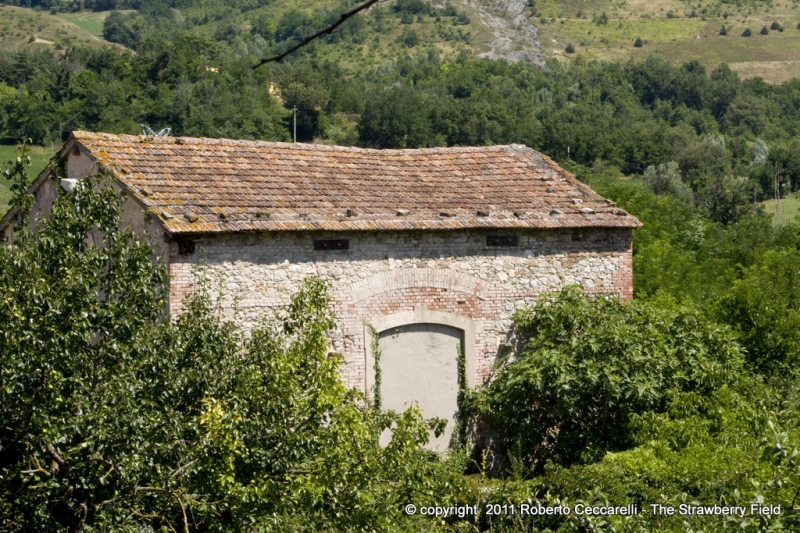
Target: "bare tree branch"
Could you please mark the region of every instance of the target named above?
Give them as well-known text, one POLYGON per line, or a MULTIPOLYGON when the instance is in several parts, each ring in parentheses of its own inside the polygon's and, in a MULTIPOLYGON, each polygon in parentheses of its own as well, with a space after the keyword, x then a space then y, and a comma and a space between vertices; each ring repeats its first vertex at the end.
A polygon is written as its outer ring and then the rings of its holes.
POLYGON ((64 468, 67 466, 67 463, 52 444, 49 444, 47 449, 50 454, 59 467, 64 468))
POLYGON ((263 59, 257 64, 252 67, 254 69, 259 67, 268 62, 276 62, 281 60, 290 54, 320 37, 325 34, 329 34, 348 19, 360 12, 367 9, 382 0, 369 0, 361 5, 356 7, 350 11, 343 13, 335 23, 307 38, 295 46, 280 54, 269 58, 263 59))

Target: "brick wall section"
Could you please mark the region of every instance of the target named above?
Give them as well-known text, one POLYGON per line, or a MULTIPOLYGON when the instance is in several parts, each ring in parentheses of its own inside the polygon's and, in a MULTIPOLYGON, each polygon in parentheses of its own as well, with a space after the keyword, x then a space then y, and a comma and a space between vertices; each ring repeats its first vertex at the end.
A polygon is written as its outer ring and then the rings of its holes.
POLYGON ((176 316, 180 314, 184 299, 192 293, 194 289, 193 285, 194 281, 194 267, 196 260, 192 257, 180 255, 177 242, 173 241, 168 243, 168 252, 169 256, 168 269, 170 277, 169 300, 169 311, 171 315, 176 316))
POLYGON ((633 298, 633 262, 632 257, 633 253, 632 238, 628 240, 628 248, 626 252, 620 256, 618 269, 614 275, 614 284, 620 297, 627 300, 633 298))
POLYGON ((629 229, 590 229, 586 230, 528 230, 491 234, 517 235, 520 243, 515 247, 491 247, 485 242, 490 230, 461 230, 449 232, 379 232, 343 233, 280 232, 251 234, 219 234, 196 239, 193 255, 179 256, 177 243, 170 243, 170 308, 172 315, 180 314, 182 300, 192 292, 197 266, 200 262, 211 284, 212 297, 222 295, 222 305, 237 324, 248 329, 280 312, 307 276, 318 276, 330 280, 338 326, 332 348, 344 355, 343 377, 348 386, 364 388, 365 352, 364 323, 395 313, 413 310, 415 305, 470 317, 475 321, 475 369, 476 384, 487 380, 500 346, 514 343, 509 333, 513 311, 535 300, 538 295, 559 289, 568 284, 581 283, 589 294, 614 294, 626 299, 632 297, 632 241, 629 229), (349 239, 349 250, 315 252, 312 240, 322 238, 349 239))

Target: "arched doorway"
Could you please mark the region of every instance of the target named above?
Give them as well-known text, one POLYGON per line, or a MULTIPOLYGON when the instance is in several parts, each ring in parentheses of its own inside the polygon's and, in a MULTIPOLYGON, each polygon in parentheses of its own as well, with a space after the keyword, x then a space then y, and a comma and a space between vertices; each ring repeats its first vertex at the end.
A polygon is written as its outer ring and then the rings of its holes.
MULTIPOLYGON (((384 408, 402 411, 416 401, 419 405, 425 418, 435 417, 447 420, 446 432, 437 439, 431 432, 428 448, 439 451, 446 451, 455 426, 457 411, 457 399, 459 382, 458 369, 459 350, 464 349, 467 384, 472 387, 474 379, 474 324, 472 319, 455 314, 431 311, 422 306, 417 306, 413 312, 400 313, 379 319, 373 325, 379 336, 378 343, 381 354, 380 364, 382 380, 381 397, 384 408)), ((374 383, 374 356, 368 347, 367 360, 367 392, 371 394, 374 383)), ((390 440, 390 433, 386 432, 381 439, 384 444, 390 440)))

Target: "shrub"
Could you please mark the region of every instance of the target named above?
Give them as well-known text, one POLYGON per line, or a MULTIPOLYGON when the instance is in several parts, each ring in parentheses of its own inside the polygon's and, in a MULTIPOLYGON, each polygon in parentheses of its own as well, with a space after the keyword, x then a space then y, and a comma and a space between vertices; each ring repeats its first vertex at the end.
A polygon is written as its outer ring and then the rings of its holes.
POLYGON ((728 31, 725 25, 723 25, 720 30, 719 33, 719 35, 726 36, 728 33, 728 31))
POLYGON ((743 37, 750 37, 752 34, 751 30, 748 28, 746 28, 742 34, 743 37))
POLYGON ((782 30, 782 28, 780 24, 776 21, 773 21, 773 22, 770 27, 771 30, 782 30))
POLYGON ((643 40, 640 38, 638 36, 634 43, 634 47, 641 48, 644 44, 643 40))
POLYGON ((765 24, 760 31, 760 34, 763 35, 767 35, 769 32, 769 30, 765 24))
POLYGON ((663 413, 672 394, 689 393, 705 397, 720 387, 738 379, 743 369, 743 353, 731 331, 711 322, 696 310, 638 300, 623 303, 616 299, 587 297, 580 286, 570 286, 560 292, 542 296, 537 303, 516 313, 513 319, 518 334, 525 344, 519 357, 502 368, 490 385, 470 398, 469 405, 499 432, 503 449, 533 471, 540 471, 548 460, 564 465, 596 462, 608 452, 628 449, 634 444, 628 425, 632 415, 648 412, 663 413))
POLYGON ((400 41, 404 46, 411 47, 415 46, 419 43, 419 39, 418 35, 415 30, 408 28, 410 29, 406 29, 400 37, 400 41))
POLYGON ((569 54, 571 54, 575 52, 575 48, 573 44, 572 43, 568 43, 565 49, 565 52, 569 54))
POLYGON ((415 14, 426 13, 427 7, 423 0, 397 0, 393 8, 395 12, 404 13, 415 14))

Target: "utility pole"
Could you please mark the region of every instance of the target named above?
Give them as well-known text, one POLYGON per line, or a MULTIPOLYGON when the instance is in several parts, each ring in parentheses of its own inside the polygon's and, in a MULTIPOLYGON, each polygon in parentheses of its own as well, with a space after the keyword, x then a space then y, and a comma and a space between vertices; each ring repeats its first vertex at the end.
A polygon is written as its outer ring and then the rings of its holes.
POLYGON ((297 114, 297 107, 295 104, 293 107, 293 140, 296 145, 297 141, 297 133, 296 129, 297 123, 296 124, 297 114))
POLYGON ((776 161, 775 166, 774 182, 775 186, 775 226, 777 227, 780 221, 779 216, 780 187, 780 177, 778 171, 778 165, 776 161))

